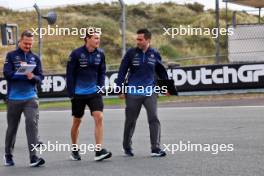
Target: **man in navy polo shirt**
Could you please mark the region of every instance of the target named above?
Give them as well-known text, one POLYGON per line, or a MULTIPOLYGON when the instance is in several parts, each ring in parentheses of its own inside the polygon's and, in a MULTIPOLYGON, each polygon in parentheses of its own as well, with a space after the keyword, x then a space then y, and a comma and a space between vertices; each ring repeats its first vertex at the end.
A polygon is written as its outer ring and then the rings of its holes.
POLYGON ((33 35, 30 31, 26 30, 21 34, 21 38, 19 42, 19 49, 12 51, 7 54, 4 66, 3 71, 4 76, 7 81, 8 90, 7 93, 7 123, 8 125, 6 133, 5 144, 5 151, 4 162, 5 166, 12 166, 15 164, 13 160, 13 152, 18 128, 22 113, 24 113, 25 117, 26 132, 28 143, 28 147, 30 155, 30 166, 34 167, 42 165, 46 162, 44 159, 37 157, 35 147, 38 143, 38 119, 39 117, 37 89, 36 88, 37 84, 40 84, 44 77, 43 78, 41 63, 40 59, 35 54, 31 52, 31 50, 33 43, 33 35), (16 74, 16 72, 20 66, 25 64, 36 65, 32 73, 28 73, 25 75, 20 75, 16 74))
MULTIPOLYGON (((144 106, 147 112, 150 133, 151 149, 151 156, 156 157, 162 157, 166 155, 164 151, 160 149, 160 122, 157 115, 157 95, 154 87, 156 83, 155 75, 157 74, 161 79, 168 79, 168 76, 166 70, 161 62, 161 57, 158 51, 150 46, 151 34, 149 30, 145 29, 141 29, 137 31, 137 47, 129 49, 126 53, 121 63, 119 70, 118 77, 116 83, 118 87, 122 87, 125 82, 126 76, 128 72, 126 87, 127 92, 126 97, 126 107, 125 112, 126 116, 125 123, 123 139, 123 148, 126 156, 134 156, 134 153, 132 151, 132 138, 135 128, 137 119, 139 115, 142 105, 144 106)), ((124 94, 120 94, 120 98, 124 98, 124 94)))
POLYGON ((112 156, 111 152, 106 150, 107 149, 102 148, 103 138, 103 106, 104 108, 102 97, 98 92, 98 87, 104 87, 106 69, 105 62, 105 56, 103 51, 99 48, 100 42, 100 34, 96 32, 87 31, 86 37, 84 39, 85 45, 72 51, 67 66, 67 88, 70 99, 71 97, 73 122, 71 130, 71 137, 73 146, 73 150, 71 154, 71 160, 81 160, 81 156, 79 154, 79 149, 76 147, 78 138, 79 131, 79 127, 81 123, 81 120, 84 114, 86 105, 88 106, 93 117, 95 122, 95 135, 96 149, 95 156, 94 160, 99 161, 109 158, 112 156))

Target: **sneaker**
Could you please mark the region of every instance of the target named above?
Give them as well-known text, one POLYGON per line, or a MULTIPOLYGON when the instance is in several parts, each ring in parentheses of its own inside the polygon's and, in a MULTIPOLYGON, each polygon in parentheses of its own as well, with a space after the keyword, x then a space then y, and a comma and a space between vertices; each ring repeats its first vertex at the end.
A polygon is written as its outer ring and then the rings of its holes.
POLYGON ((34 155, 34 156, 31 157, 30 163, 30 167, 37 167, 42 165, 45 164, 45 160, 42 158, 38 158, 38 157, 34 155))
POLYGON ((4 157, 4 165, 7 166, 14 166, 15 164, 12 158, 13 156, 10 154, 6 154, 4 157))
POLYGON ((95 157, 94 160, 97 161, 102 161, 102 160, 110 158, 112 155, 112 153, 111 152, 106 150, 107 149, 101 149, 100 151, 96 151, 95 153, 95 157))
POLYGON ((134 152, 133 154, 132 149, 124 149, 124 154, 129 157, 133 157, 134 156, 134 152))
POLYGON ((166 156, 166 152, 158 148, 151 151, 151 156, 154 157, 162 157, 166 156))
POLYGON ((79 150, 77 151, 72 151, 70 158, 74 161, 76 161, 81 160, 81 156, 79 154, 79 150))

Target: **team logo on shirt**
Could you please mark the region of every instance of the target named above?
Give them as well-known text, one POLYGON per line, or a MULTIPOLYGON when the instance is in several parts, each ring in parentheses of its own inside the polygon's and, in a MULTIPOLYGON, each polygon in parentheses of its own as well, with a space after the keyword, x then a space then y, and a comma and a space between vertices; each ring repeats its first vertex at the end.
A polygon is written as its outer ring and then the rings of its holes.
POLYGON ((155 55, 153 54, 152 53, 148 59, 148 64, 155 65, 155 55))
POLYGON ((29 64, 36 64, 36 60, 35 62, 36 59, 33 57, 31 57, 29 62, 31 63, 29 64))
POLYGON ((14 65, 15 63, 15 67, 20 67, 21 57, 19 56, 15 56, 14 60, 12 61, 14 65))
POLYGON ((81 68, 82 67, 87 67, 88 61, 88 59, 87 59, 85 54, 83 53, 81 53, 79 60, 81 68))
POLYGON ((15 60, 17 61, 21 60, 20 57, 21 56, 15 56, 15 60))
POLYGON ((86 55, 83 53, 81 53, 81 59, 85 59, 86 55))
POLYGON ((99 65, 101 60, 101 55, 99 54, 97 54, 95 60, 94 64, 97 65, 99 65))

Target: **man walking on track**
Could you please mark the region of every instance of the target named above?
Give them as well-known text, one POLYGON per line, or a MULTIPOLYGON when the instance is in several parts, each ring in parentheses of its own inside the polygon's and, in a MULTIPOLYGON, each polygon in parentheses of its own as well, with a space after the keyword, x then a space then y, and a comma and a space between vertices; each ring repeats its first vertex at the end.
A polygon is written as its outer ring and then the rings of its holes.
MULTIPOLYGON (((67 87, 69 95, 71 99, 72 107, 73 122, 71 132, 72 145, 76 146, 78 138, 79 132, 79 127, 81 123, 82 118, 84 114, 86 105, 88 105, 92 116, 93 116, 95 124, 95 140, 97 148, 95 154, 94 161, 101 161, 108 158, 112 156, 111 152, 101 147, 103 140, 103 109, 104 105, 103 103, 102 96, 98 93, 98 87, 96 86, 102 87, 104 86, 106 69, 105 62, 105 56, 103 51, 99 48, 100 40, 100 34, 95 32, 87 31, 85 39, 85 45, 72 51, 68 62, 66 75, 67 77, 67 87)), ((81 156, 79 154, 79 150, 77 147, 73 147, 71 155, 71 160, 81 160, 81 156)))
MULTIPOLYGON (((123 148, 126 156, 134 156, 132 149, 132 138, 135 128, 137 119, 139 115, 142 106, 143 104, 147 112, 150 133, 151 149, 151 156, 156 157, 162 157, 166 155, 164 151, 160 149, 160 135, 161 131, 160 126, 160 122, 157 115, 157 95, 153 90, 156 83, 155 77, 156 72, 160 78, 167 80, 168 76, 166 70, 161 62, 161 57, 159 53, 156 49, 150 47, 151 33, 146 29, 141 29, 137 31, 137 47, 129 49, 126 53, 123 59, 119 69, 118 77, 116 81, 117 86, 120 87, 124 84, 127 73, 128 73, 128 78, 126 87, 129 87, 125 98, 126 104, 125 115, 126 115, 123 138, 123 148), (141 87, 144 87, 144 90, 142 91, 141 87)), ((124 98, 124 94, 120 94, 120 98, 124 98)))
POLYGON ((36 85, 40 83, 44 79, 42 72, 41 61, 36 55, 31 52, 31 50, 33 43, 33 34, 29 31, 25 30, 21 35, 21 38, 19 42, 19 48, 7 54, 6 59, 4 66, 3 71, 4 76, 7 81, 8 90, 7 93, 7 128, 5 142, 5 147, 4 166, 12 166, 15 164, 13 160, 13 152, 15 144, 17 132, 22 113, 24 113, 25 118, 26 132, 30 157, 30 167, 36 167, 44 164, 45 160, 41 158, 37 157, 35 148, 38 144, 38 119, 39 113, 38 106, 39 108, 38 99, 36 85), (32 72, 23 74, 17 74, 18 69, 24 65, 31 65, 34 69, 32 72))

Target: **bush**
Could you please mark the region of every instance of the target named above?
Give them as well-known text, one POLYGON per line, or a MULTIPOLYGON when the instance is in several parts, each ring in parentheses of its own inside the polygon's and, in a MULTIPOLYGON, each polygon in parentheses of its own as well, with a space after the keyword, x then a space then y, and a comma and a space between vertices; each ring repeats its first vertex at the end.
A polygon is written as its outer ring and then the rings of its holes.
POLYGON ((200 13, 204 12, 204 5, 200 4, 196 2, 193 4, 186 4, 187 7, 192 10, 198 13, 200 13))
POLYGON ((148 18, 149 17, 144 10, 142 10, 138 8, 133 8, 131 11, 132 15, 133 15, 137 16, 135 15, 140 16, 146 18, 148 18))
POLYGON ((179 55, 175 48, 171 47, 173 46, 167 45, 161 45, 159 49, 160 52, 162 56, 165 56, 170 59, 175 59, 179 57, 179 55))

